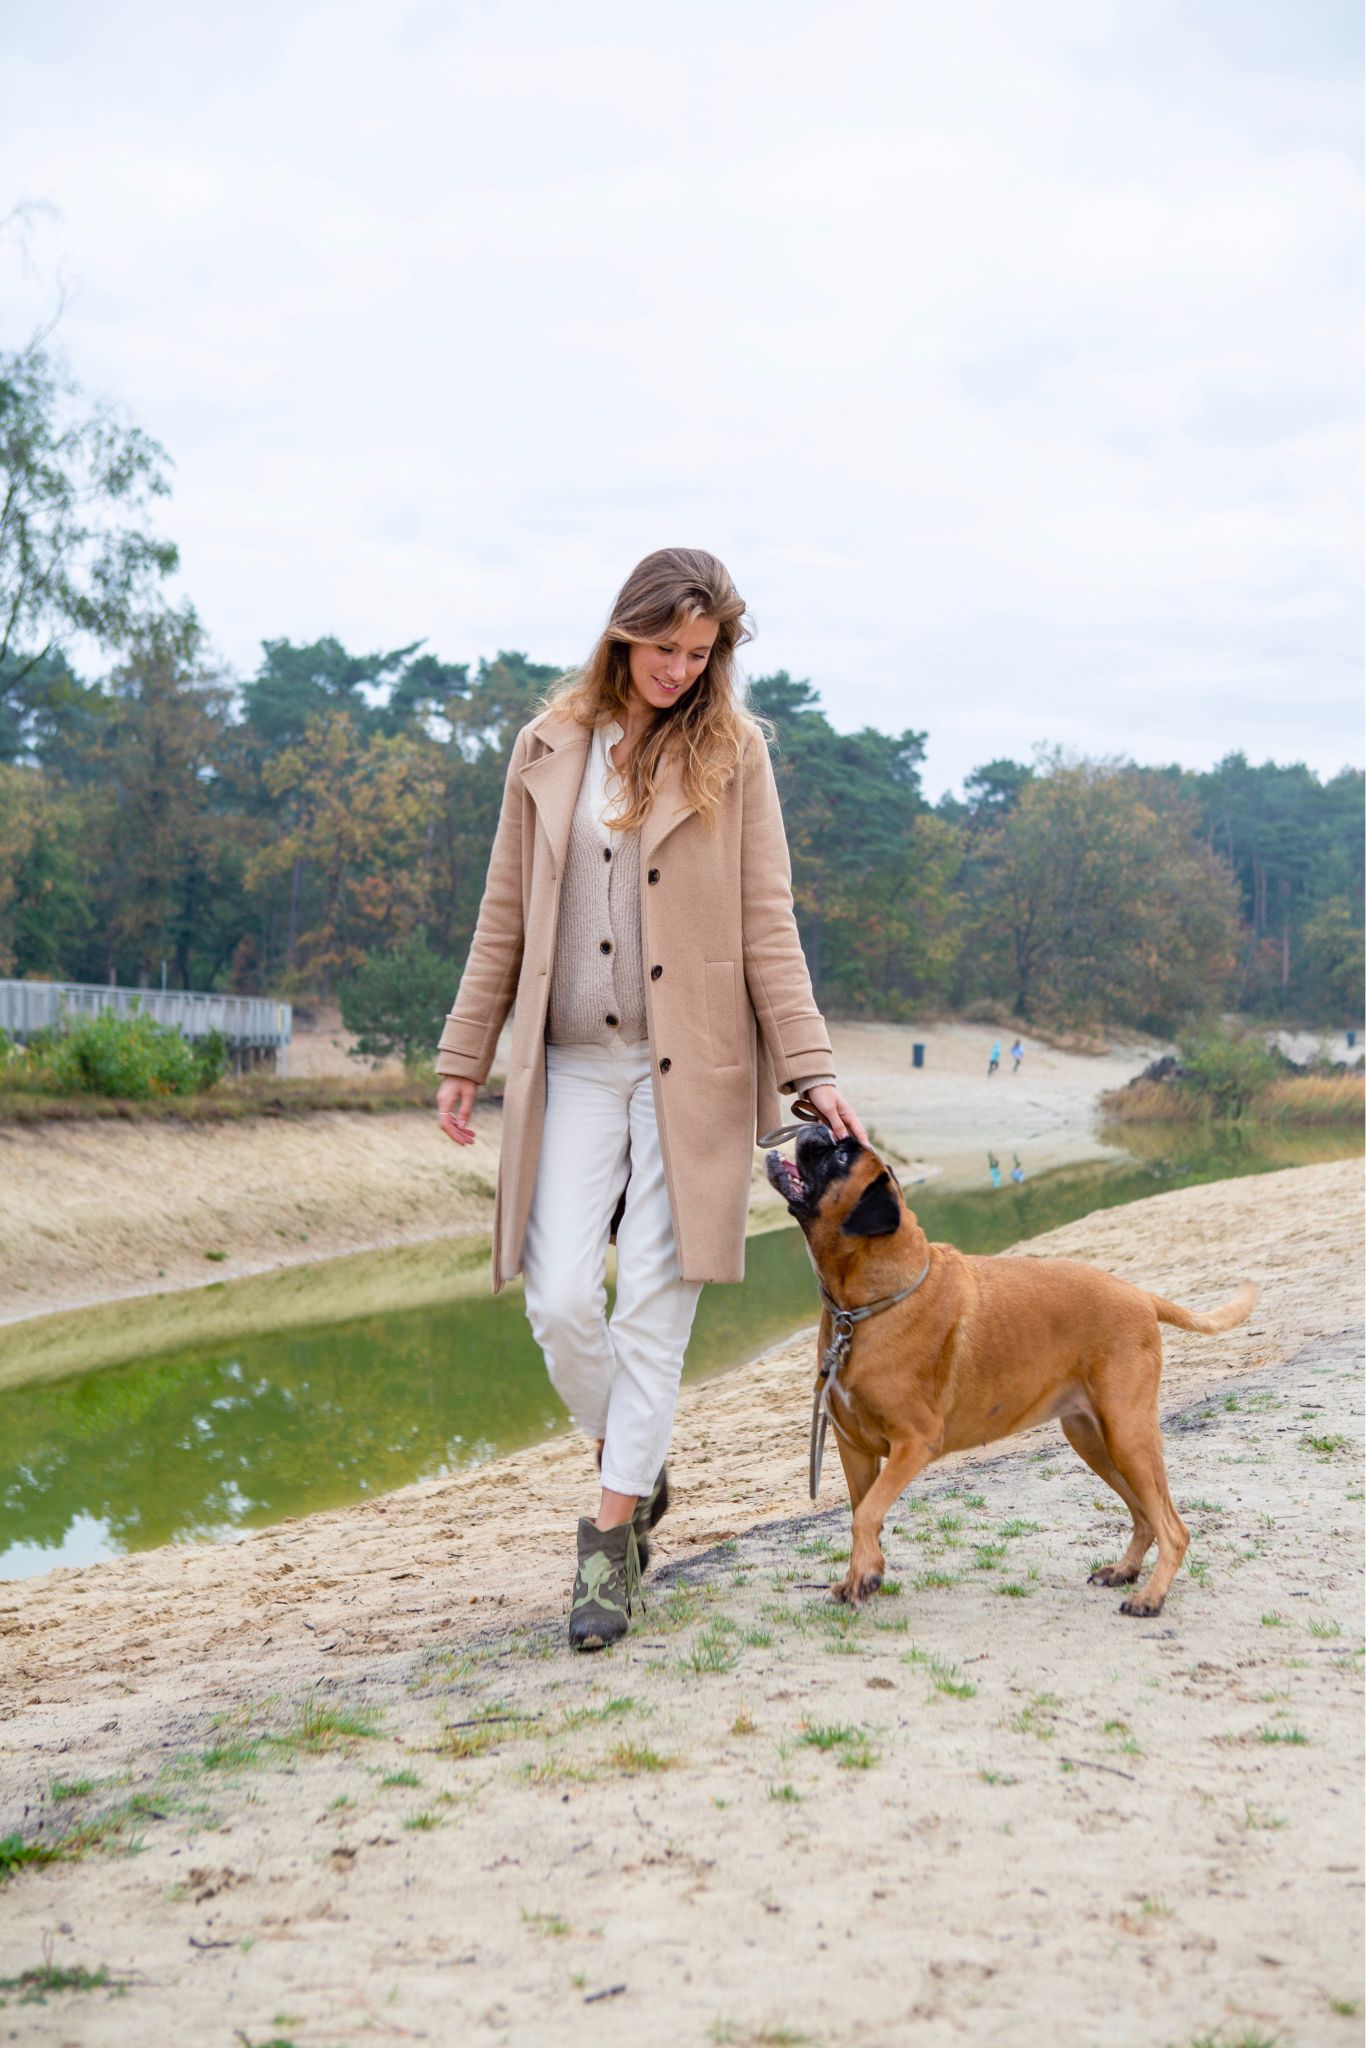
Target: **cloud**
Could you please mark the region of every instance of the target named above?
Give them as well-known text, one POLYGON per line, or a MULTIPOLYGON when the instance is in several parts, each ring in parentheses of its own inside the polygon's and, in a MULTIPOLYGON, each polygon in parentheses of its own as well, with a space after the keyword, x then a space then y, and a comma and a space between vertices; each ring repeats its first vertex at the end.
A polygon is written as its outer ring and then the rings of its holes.
MULTIPOLYGON (((811 676, 836 721, 928 729, 932 788, 1039 738, 1199 765, 1236 746, 1331 768, 1359 756, 1358 52, 1337 8, 1267 0, 1239 6, 971 0, 953 9, 880 3, 555 9, 545 4, 268 9, 251 1, 211 26, 193 9, 72 5, 10 26, 12 115, 0 148, 8 188, 52 198, 64 220, 45 245, 83 280, 60 337, 85 383, 118 395, 174 453, 185 583, 229 657, 249 669, 262 636, 334 633, 366 648, 423 635, 451 659, 518 644, 540 659, 574 659, 637 556, 672 539, 715 548, 733 568, 762 628, 749 663, 811 676)), ((45 295, 13 262, 6 295, 13 339, 45 295)))

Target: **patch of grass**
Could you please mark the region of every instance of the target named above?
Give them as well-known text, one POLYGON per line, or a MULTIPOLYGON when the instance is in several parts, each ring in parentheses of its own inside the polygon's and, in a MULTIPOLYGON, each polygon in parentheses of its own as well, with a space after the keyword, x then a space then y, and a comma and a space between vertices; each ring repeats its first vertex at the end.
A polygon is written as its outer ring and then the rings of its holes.
POLYGON ((768 1800, 780 1803, 800 1803, 801 1796, 790 1782, 785 1782, 777 1785, 770 1785, 767 1794, 768 1800))
POLYGON ((1055 1738, 1057 1730, 1042 1712, 1042 1700, 1037 1700, 1013 1716, 1008 1725, 1017 1733, 1030 1735, 1039 1740, 1050 1740, 1055 1738))
POLYGON ((610 1698, 602 1704, 567 1709, 562 1713, 560 1726, 565 1733, 590 1724, 609 1722, 629 1713, 645 1713, 651 1710, 641 1707, 631 1696, 619 1695, 610 1698))
POLYGON ((646 1746, 624 1741, 617 1743, 609 1753, 608 1761, 614 1769, 626 1775, 664 1772, 675 1768, 679 1760, 675 1757, 663 1755, 646 1746))
POLYGON ((45 1963, 20 1973, 16 1976, 0 1978, 0 2009, 8 2003, 8 1997, 15 1994, 19 2005, 45 2004, 49 1995, 67 1992, 86 1992, 107 1987, 121 1988, 104 1966, 93 1972, 81 1966, 57 1967, 45 1963))
POLYGON ((1264 1727, 1259 1733, 1259 1740, 1265 1744, 1276 1744, 1292 1746, 1308 1746, 1309 1738, 1303 1731, 1295 1727, 1286 1728, 1264 1727))
POLYGON ((1009 1540, 1022 1536, 1041 1532, 1041 1525, 1029 1520, 1011 1519, 1002 1524, 998 1533, 1002 1539, 1009 1540))
POLYGON ((329 1812, 335 1812, 355 1808, 356 1802, 350 1795, 342 1794, 332 1800, 329 1804, 327 1810, 329 1812))
POLYGON ((1284 2038, 1281 2034, 1267 2035, 1259 2027, 1241 2028, 1236 2034, 1223 2029, 1193 2037, 1186 2043, 1181 2044, 1181 2048, 1284 2048, 1284 2038))
POLYGON ((362 1740, 374 1739, 379 1735, 378 1714, 371 1709, 351 1710, 334 1706, 310 1696, 301 1707, 296 1726, 282 1734, 267 1738, 282 1748, 296 1747, 312 1754, 318 1754, 362 1740))
POLYGON ((735 1736, 740 1737, 752 1735, 759 1732, 758 1725, 752 1718, 746 1710, 742 1708, 737 1714, 731 1726, 730 1733, 735 1736))
POLYGON ((423 1811, 405 1818, 402 1824, 406 1831, 431 1831, 443 1825, 440 1817, 428 1811, 423 1811))
POLYGON ((689 1669, 696 1675, 720 1675, 733 1670, 738 1660, 738 1653, 726 1642, 725 1633, 711 1628, 702 1633, 682 1661, 685 1669, 689 1669))
POLYGON ((959 1583, 958 1575, 933 1569, 916 1575, 912 1581, 913 1590, 920 1591, 948 1590, 959 1583))
POLYGON ((74 1781, 66 1781, 59 1779, 50 1780, 49 1795, 54 1802, 60 1802, 87 1797, 95 1788, 95 1781, 87 1778, 74 1781))
POLYGON ((1341 1624, 1335 1620, 1311 1620, 1308 1625, 1308 1631, 1312 1637, 1324 1640, 1332 1640, 1341 1635, 1341 1624))
POLYGON ((773 1639, 771 1631, 757 1627, 752 1627, 742 1632, 741 1639, 749 1648, 767 1648, 771 1647, 773 1639))
POLYGON ((475 1727, 465 1728, 448 1727, 442 1729, 435 1746, 437 1755, 456 1761, 466 1761, 482 1755, 497 1744, 506 1732, 504 1726, 483 1724, 475 1727))
POLYGON ((1285 1818, 1280 1816, 1259 1814, 1250 1803, 1245 1802, 1245 1811, 1242 1824, 1248 1831, 1259 1830, 1277 1831, 1284 1828, 1288 1824, 1285 1818))
POLYGON ((1029 1587, 1017 1581, 1011 1581, 993 1588, 997 1595, 1014 1599, 1022 1599, 1031 1597, 1031 1592, 1029 1587))
POLYGON ((836 1724, 808 1724, 799 1736, 801 1744, 836 1754, 840 1768, 857 1769, 870 1769, 877 1763, 878 1757, 865 1730, 851 1726, 836 1724))
POLYGON ((912 1648, 902 1655, 901 1663, 925 1670, 930 1678, 934 1692, 960 1699, 969 1699, 976 1696, 977 1688, 975 1684, 964 1679, 959 1667, 917 1648, 912 1648))
POLYGON ((681 1585, 670 1588, 664 1599, 652 1610, 652 1634, 670 1634, 678 1632, 698 1619, 703 1609, 702 1595, 696 1587, 681 1585))
POLYGON ((565 1938, 574 1933, 571 1924, 560 1915, 542 1912, 530 1912, 522 1907, 520 1916, 523 1924, 537 1934, 552 1938, 565 1938))
POLYGON ((382 1788, 399 1789, 418 1788, 422 1782, 420 1776, 410 1768, 404 1768, 384 1775, 381 1779, 382 1788))
POLYGON ((1018 1784, 1018 1779, 1011 1774, 996 1772, 980 1766, 977 1775, 981 1781, 989 1785, 1010 1787, 1018 1784))
POLYGON ((1268 1628, 1284 1627, 1288 1625, 1286 1618, 1277 1611, 1273 1610, 1260 1616, 1260 1626, 1268 1628))
POLYGON ((1330 2009, 1336 2015, 1346 2017, 1354 2016, 1361 2010, 1361 1999, 1342 1999, 1330 1996, 1327 2001, 1330 2009))
POLYGON ((1332 1456, 1348 1448, 1349 1440, 1345 1435, 1334 1433, 1320 1435, 1306 1435, 1300 1438, 1300 1447, 1322 1456, 1332 1456))
POLYGON ((984 1571, 994 1570, 1006 1554, 1007 1546, 1004 1540, 981 1545, 974 1553, 973 1562, 976 1569, 984 1571))

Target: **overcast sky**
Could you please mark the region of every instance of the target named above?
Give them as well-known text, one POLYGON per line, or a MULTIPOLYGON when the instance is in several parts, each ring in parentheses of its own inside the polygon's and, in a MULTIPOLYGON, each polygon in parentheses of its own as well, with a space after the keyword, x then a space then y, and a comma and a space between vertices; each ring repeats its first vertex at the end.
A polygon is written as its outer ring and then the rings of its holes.
POLYGON ((710 0, 648 5, 473 0, 185 5, 0 2, 6 78, 0 205, 47 200, 59 216, 0 250, 0 344, 14 346, 70 284, 59 340, 84 386, 120 401, 175 457, 177 486, 164 523, 183 548, 183 582, 223 657, 245 675, 265 637, 334 634, 359 651, 424 637, 446 659, 516 647, 545 662, 581 658, 634 560, 664 543, 710 547, 730 566, 759 627, 747 666, 810 677, 836 724, 927 729, 932 796, 984 760, 1051 741, 1081 752, 1207 766, 1232 749, 1332 770, 1362 760, 1360 38, 1357 0, 710 0))

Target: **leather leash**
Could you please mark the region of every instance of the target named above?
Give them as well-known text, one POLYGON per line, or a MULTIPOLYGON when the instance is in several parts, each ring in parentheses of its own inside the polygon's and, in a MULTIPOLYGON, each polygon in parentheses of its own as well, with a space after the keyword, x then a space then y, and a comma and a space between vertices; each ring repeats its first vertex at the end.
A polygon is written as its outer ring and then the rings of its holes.
POLYGON ((927 1258, 925 1265, 915 1280, 905 1288, 867 1304, 852 1309, 842 1307, 832 1299, 818 1279, 819 1297, 832 1319, 832 1334, 822 1358, 813 1400, 809 1453, 809 1494, 813 1502, 817 1500, 828 1422, 842 1435, 830 1407, 830 1398, 851 1349, 854 1330, 858 1324, 907 1299, 916 1292, 928 1276, 931 1261, 927 1258))
POLYGON ((758 1137, 757 1146, 761 1149, 776 1147, 799 1135, 806 1125, 825 1122, 804 1094, 794 1099, 793 1112, 798 1121, 782 1125, 758 1137))

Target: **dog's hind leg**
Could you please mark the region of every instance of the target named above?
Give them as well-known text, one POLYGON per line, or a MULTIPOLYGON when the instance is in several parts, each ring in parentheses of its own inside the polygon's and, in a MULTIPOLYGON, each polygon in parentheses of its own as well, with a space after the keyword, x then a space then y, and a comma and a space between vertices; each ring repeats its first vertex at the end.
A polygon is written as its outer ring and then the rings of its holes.
POLYGON ((1115 1352, 1092 1382, 1091 1395, 1100 1432, 1116 1477, 1103 1474, 1131 1507, 1135 1524, 1135 1538, 1115 1577, 1130 1563, 1140 1566, 1148 1544, 1140 1541, 1149 1531, 1157 1539, 1158 1561, 1149 1581, 1120 1605, 1123 1613, 1145 1617, 1157 1614, 1188 1548, 1188 1532, 1172 1501, 1166 1475, 1157 1403, 1161 1366, 1161 1336, 1155 1329, 1149 1338, 1115 1352))
POLYGON ((1098 1567, 1089 1575, 1088 1583, 1103 1585, 1130 1584, 1137 1579, 1145 1557, 1154 1540, 1154 1532, 1140 1506, 1138 1497, 1110 1458, 1101 1429, 1091 1415, 1074 1414, 1061 1418, 1061 1427, 1066 1438, 1078 1455, 1124 1502, 1134 1520, 1131 1540, 1122 1558, 1115 1564, 1098 1567))
POLYGON ((1121 1604, 1121 1613, 1143 1617, 1157 1615, 1188 1548, 1189 1534, 1172 1501, 1167 1480, 1159 1425, 1155 1408, 1148 1416, 1128 1410, 1117 1417, 1102 1417, 1107 1447, 1119 1472, 1137 1497, 1143 1518, 1156 1533, 1159 1560, 1147 1583, 1121 1604))
POLYGON ((883 1466, 854 1509, 852 1554, 846 1579, 831 1588, 833 1596, 855 1607, 876 1593, 882 1582, 885 1560, 880 1547, 880 1533, 884 1518, 898 1497, 930 1460, 934 1452, 922 1437, 895 1441, 883 1466))

